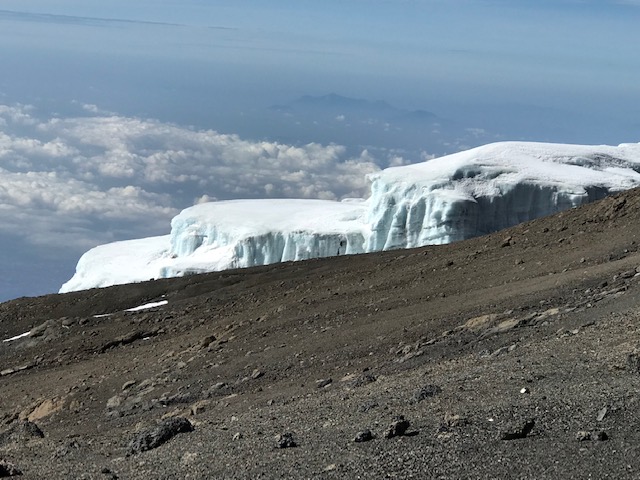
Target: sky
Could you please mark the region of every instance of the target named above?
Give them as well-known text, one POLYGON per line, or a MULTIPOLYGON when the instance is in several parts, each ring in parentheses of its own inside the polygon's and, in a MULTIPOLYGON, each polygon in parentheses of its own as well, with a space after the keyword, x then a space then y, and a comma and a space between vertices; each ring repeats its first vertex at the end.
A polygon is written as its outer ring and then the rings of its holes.
POLYGON ((88 249, 104 242, 168 233, 171 217, 197 202, 237 198, 340 198, 368 195, 367 174, 388 166, 412 163, 495 140, 526 140, 592 144, 640 142, 640 1, 521 0, 225 0, 139 1, 49 0, 0 0, 0 265, 9 273, 0 280, 0 300, 54 292, 72 275, 78 258, 88 249), (329 94, 370 102, 363 107, 345 102, 322 106, 296 101, 304 96, 321 97, 329 94), (436 116, 427 123, 401 124, 387 116, 427 111, 436 116))

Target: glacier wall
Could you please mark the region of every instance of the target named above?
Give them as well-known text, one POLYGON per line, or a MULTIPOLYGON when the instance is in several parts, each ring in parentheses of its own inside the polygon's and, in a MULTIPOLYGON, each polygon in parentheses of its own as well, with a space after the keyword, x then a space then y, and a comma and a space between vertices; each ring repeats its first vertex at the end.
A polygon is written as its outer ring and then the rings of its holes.
POLYGON ((599 187, 585 188, 583 192, 563 191, 554 186, 522 183, 501 189, 496 195, 474 196, 458 195, 455 191, 437 190, 416 193, 415 187, 405 187, 374 180, 372 186, 374 200, 367 217, 371 230, 365 250, 369 252, 455 242, 486 234, 603 198, 609 193, 609 189, 599 187))
POLYGON ((586 146, 517 142, 503 142, 484 146, 418 164, 392 168, 370 175, 371 193, 369 199, 340 202, 295 199, 237 200, 202 204, 185 209, 172 220, 170 236, 122 242, 97 247, 84 254, 79 262, 74 277, 61 288, 61 292, 173 276, 315 258, 448 243, 488 233, 597 200, 611 193, 640 186, 640 143, 616 146, 586 146))
POLYGON ((364 253, 366 238, 363 220, 366 202, 339 202, 312 200, 239 200, 198 205, 185 210, 173 219, 170 240, 170 255, 175 261, 160 270, 160 277, 170 277, 182 274, 253 266, 349 254, 364 253))
POLYGON ((371 195, 366 218, 370 231, 365 250, 368 252, 454 242, 489 233, 603 198, 608 194, 640 185, 640 144, 622 145, 618 147, 602 146, 598 147, 517 142, 505 142, 489 145, 432 160, 424 163, 388 169, 369 176, 371 183, 371 195))
POLYGON ((223 241, 214 241, 212 245, 201 242, 202 238, 188 235, 176 228, 175 235, 172 239, 171 250, 173 258, 184 259, 195 255, 194 261, 179 261, 161 268, 159 272, 159 278, 167 278, 189 274, 235 268, 244 268, 275 263, 360 253, 364 253, 365 237, 360 232, 327 234, 312 232, 273 232, 260 235, 252 235, 238 240, 222 234, 223 241), (205 257, 208 249, 219 254, 223 249, 224 255, 215 255, 220 259, 216 262, 206 262, 205 257))

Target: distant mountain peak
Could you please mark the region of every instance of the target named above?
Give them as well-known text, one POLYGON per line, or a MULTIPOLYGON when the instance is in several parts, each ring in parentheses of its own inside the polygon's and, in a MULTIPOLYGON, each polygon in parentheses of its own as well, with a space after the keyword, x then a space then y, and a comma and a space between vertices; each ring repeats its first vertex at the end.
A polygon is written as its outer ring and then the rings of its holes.
POLYGON ((436 114, 432 112, 420 109, 409 112, 406 116, 409 117, 424 119, 430 119, 437 118, 436 114))
POLYGON ((327 108, 335 107, 336 108, 365 108, 386 109, 397 110, 385 101, 371 101, 363 99, 344 96, 334 93, 330 93, 328 94, 319 96, 305 95, 292 102, 292 104, 311 106, 319 106, 327 108))

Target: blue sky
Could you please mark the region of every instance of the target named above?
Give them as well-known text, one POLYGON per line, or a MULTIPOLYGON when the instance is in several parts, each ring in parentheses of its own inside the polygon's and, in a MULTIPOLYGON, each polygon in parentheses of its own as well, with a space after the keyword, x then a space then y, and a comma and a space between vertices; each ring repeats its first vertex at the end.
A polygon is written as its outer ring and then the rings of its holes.
POLYGON ((21 273, 0 283, 0 299, 51 292, 70 276, 78 258, 87 248, 108 241, 167 233, 172 215, 200 200, 265 196, 333 198, 366 194, 365 174, 377 168, 416 161, 489 141, 514 139, 585 143, 640 142, 640 1, 398 0, 251 0, 182 1, 0 0, 0 220, 0 262, 21 273), (276 119, 268 107, 289 104, 303 95, 321 96, 331 93, 374 101, 385 101, 403 111, 426 110, 438 115, 444 140, 438 142, 436 129, 410 140, 411 148, 398 150, 373 131, 370 138, 350 141, 349 129, 374 120, 346 111, 335 116, 343 123, 323 124, 313 111, 295 112, 301 116, 276 119))

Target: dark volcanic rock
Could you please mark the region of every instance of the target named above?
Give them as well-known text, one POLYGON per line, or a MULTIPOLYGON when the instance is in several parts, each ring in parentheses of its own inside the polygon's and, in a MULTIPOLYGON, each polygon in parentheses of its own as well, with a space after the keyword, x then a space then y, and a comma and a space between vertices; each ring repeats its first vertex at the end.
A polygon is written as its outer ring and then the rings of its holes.
POLYGON ((128 345, 136 341, 141 340, 145 338, 150 338, 158 335, 158 331, 134 331, 119 337, 114 340, 110 341, 106 343, 100 348, 99 352, 104 352, 112 348, 115 348, 121 346, 128 345))
POLYGON ((167 419, 153 427, 139 433, 129 444, 129 450, 131 454, 135 454, 156 448, 167 442, 176 435, 180 433, 184 433, 193 431, 193 427, 189 420, 181 417, 167 419))
POLYGON ((34 438, 44 438, 44 434, 40 428, 34 423, 26 420, 17 423, 12 426, 7 431, 0 433, 0 445, 11 442, 23 441, 34 438))
POLYGON ((370 430, 366 429, 357 433, 354 439, 354 442, 359 443, 367 442, 373 439, 373 435, 370 430))
POLYGON ((363 386, 374 382, 377 381, 377 377, 375 375, 368 373, 366 373, 361 375, 356 378, 350 383, 350 387, 355 388, 363 386))
POLYGON ((602 430, 594 432, 585 431, 581 431, 577 432, 575 436, 576 440, 581 441, 589 441, 593 440, 600 441, 606 441, 610 439, 608 435, 605 431, 602 430))
POLYGON ((10 463, 0 459, 0 477, 5 478, 3 477, 8 477, 19 476, 23 473, 14 465, 10 463))
POLYGON ((598 441, 607 441, 609 438, 608 434, 604 431, 597 431, 595 435, 595 439, 598 441))
POLYGON ((63 458, 75 451, 78 451, 83 446, 75 439, 74 439, 57 448, 52 458, 58 459, 63 458))
POLYGON ((403 417, 405 416, 400 415, 400 416, 395 417, 393 421, 385 433, 385 438, 391 438, 405 435, 411 423, 403 417))
POLYGON ((276 446, 280 449, 296 447, 297 445, 294 439, 293 434, 288 432, 277 436, 276 439, 276 446))
POLYGON ((112 480, 117 480, 119 477, 107 467, 105 467, 101 470, 101 474, 105 475, 106 477, 112 480))
POLYGON ((636 350, 632 351, 634 352, 628 354, 627 357, 627 364, 629 369, 634 373, 639 373, 640 375, 640 351, 636 350))
POLYGON ((509 440, 522 439, 528 436, 533 429, 535 425, 535 421, 533 419, 525 422, 522 427, 514 431, 507 432, 502 435, 502 440, 509 440))
POLYGON ((333 380, 330 378, 325 378, 327 379, 322 379, 316 380, 316 387, 319 388, 323 388, 328 386, 332 384, 333 380))
POLYGON ((416 392, 413 398, 418 402, 422 401, 428 398, 433 397, 440 393, 441 393, 442 389, 438 386, 429 384, 430 385, 426 385, 416 392))
POLYGON ((208 335, 201 340, 199 345, 200 349, 209 347, 213 342, 217 339, 215 335, 208 335))

